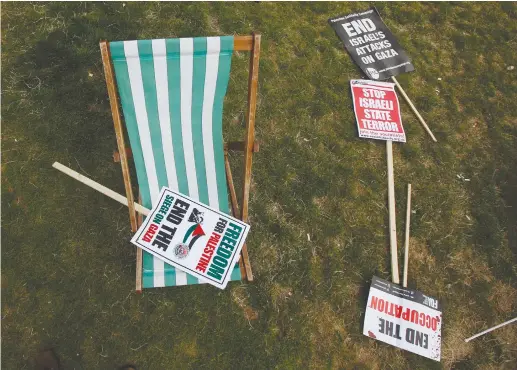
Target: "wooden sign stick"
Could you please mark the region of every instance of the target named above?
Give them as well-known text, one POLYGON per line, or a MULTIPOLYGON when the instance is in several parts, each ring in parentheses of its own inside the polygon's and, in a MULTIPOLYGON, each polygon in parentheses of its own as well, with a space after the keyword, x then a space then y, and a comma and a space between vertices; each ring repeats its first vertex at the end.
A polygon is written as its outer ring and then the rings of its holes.
POLYGON ((468 342, 476 338, 492 331, 499 328, 511 323, 517 321, 517 317, 514 318, 503 323, 486 330, 473 336, 469 338, 465 339, 465 342, 468 342))
POLYGON ((391 262, 392 280, 394 284, 399 284, 398 254, 397 246, 396 227, 395 201, 394 186, 393 160, 392 145, 392 141, 386 141, 387 156, 388 178, 388 190, 389 212, 389 218, 390 244, 391 262))
POLYGON ((405 239, 405 243, 404 250, 405 248, 404 262, 403 283, 403 287, 407 287, 408 267, 409 245, 410 226, 411 204, 411 184, 408 184, 407 206, 406 215, 406 220, 405 239))
MULTIPOLYGON (((124 205, 128 206, 128 202, 127 198, 122 195, 117 193, 110 189, 92 180, 85 176, 80 174, 73 170, 55 161, 52 167, 53 167, 62 172, 73 178, 111 198, 124 205)), ((150 210, 140 205, 141 204, 134 203, 135 211, 142 214, 142 215, 147 216, 150 212, 150 210)))
POLYGON ((431 137, 434 142, 438 142, 437 141, 435 137, 420 114, 407 95, 397 80, 394 76, 390 77, 400 91, 404 98, 411 108, 425 129, 431 137))

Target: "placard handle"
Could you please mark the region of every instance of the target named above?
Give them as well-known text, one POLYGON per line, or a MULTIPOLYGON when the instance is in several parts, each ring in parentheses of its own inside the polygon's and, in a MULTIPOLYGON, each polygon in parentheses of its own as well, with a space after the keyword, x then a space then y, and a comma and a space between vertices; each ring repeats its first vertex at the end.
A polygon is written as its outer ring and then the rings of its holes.
POLYGON ((431 137, 434 142, 438 142, 437 141, 435 137, 426 123, 420 114, 407 95, 397 80, 393 75, 391 78, 393 82, 394 82, 404 98, 411 108, 412 110, 415 114, 420 122, 431 137))
POLYGON ((390 240, 391 262, 392 280, 394 284, 399 284, 398 252, 397 246, 396 227, 395 197, 394 188, 393 154, 392 151, 392 141, 388 140, 386 142, 388 177, 388 191, 389 213, 389 224, 390 240))
POLYGON ((411 184, 408 184, 407 206, 406 213, 406 220, 405 239, 405 243, 404 247, 405 251, 404 258, 403 285, 403 287, 407 287, 408 271, 409 249, 410 222, 411 210, 411 184))
MULTIPOLYGON (((67 167, 63 165, 58 162, 54 162, 52 166, 53 167, 60 171, 90 187, 126 206, 128 206, 128 202, 127 198, 122 195, 117 193, 110 189, 67 167)), ((150 210, 135 202, 134 204, 135 210, 145 216, 147 216, 150 212, 150 210)))

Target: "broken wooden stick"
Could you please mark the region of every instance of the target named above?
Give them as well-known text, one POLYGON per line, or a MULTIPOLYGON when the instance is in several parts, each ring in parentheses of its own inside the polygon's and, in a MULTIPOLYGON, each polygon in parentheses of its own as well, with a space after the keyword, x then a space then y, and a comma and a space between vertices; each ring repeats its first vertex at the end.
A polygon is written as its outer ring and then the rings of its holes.
POLYGON ((404 247, 405 251, 404 260, 403 283, 403 287, 407 287, 408 269, 409 244, 410 226, 411 204, 411 184, 408 184, 407 206, 406 215, 405 243, 404 247))
POLYGON ((438 142, 437 141, 435 137, 420 114, 407 95, 397 80, 393 75, 391 78, 393 82, 394 82, 404 98, 409 105, 412 110, 413 111, 424 128, 431 137, 434 142, 438 142))
POLYGON ((497 329, 502 327, 515 321, 517 321, 517 317, 514 318, 503 323, 486 330, 475 335, 469 338, 465 339, 465 342, 468 342, 478 337, 497 329))
MULTIPOLYGON (((90 187, 109 197, 126 206, 128 206, 128 202, 127 198, 122 195, 117 193, 110 189, 92 180, 85 176, 80 174, 73 170, 63 165, 58 162, 54 162, 53 167, 60 171, 90 187)), ((150 212, 150 210, 140 205, 141 204, 134 203, 135 210, 145 216, 147 216, 150 212)))

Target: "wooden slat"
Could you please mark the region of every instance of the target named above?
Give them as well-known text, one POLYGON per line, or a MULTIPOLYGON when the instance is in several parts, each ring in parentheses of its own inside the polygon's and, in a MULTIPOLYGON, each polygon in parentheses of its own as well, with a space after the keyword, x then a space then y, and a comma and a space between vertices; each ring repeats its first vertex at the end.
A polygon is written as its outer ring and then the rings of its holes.
POLYGON ((237 51, 251 51, 253 48, 253 37, 251 36, 234 36, 234 50, 237 51))
MULTIPOLYGON (((142 293, 142 277, 143 257, 143 252, 141 248, 137 247, 136 248, 136 276, 135 289, 137 293, 142 293)), ((139 228, 142 224, 143 220, 143 215, 139 213, 137 216, 137 222, 139 228)), ((142 203, 141 193, 139 196, 139 204, 143 204, 142 203)))
MULTIPOLYGON (((227 179, 228 188, 230 195, 231 210, 234 218, 239 218, 239 209, 237 200, 237 196, 235 190, 230 164, 229 163, 228 153, 225 149, 224 155, 226 175, 227 179)), ((239 267, 241 275, 241 280, 246 280, 246 270, 243 261, 243 255, 241 249, 241 255, 239 261, 239 267)), ((246 248, 245 244, 242 249, 246 248)))
POLYGON ((101 41, 100 46, 108 93, 116 136, 117 144, 119 151, 120 159, 126 194, 128 201, 129 214, 132 232, 136 232, 137 228, 137 224, 136 215, 134 207, 134 200, 131 183, 127 158, 125 150, 125 143, 121 120, 113 72, 108 44, 106 41, 101 41))
MULTIPOLYGON (((128 202, 127 198, 120 194, 85 176, 65 166, 58 162, 53 162, 52 167, 67 175, 88 186, 92 188, 123 205, 128 206, 128 202)), ((150 210, 137 203, 134 203, 134 207, 135 211, 143 214, 144 215, 148 215, 150 212, 150 210)))
MULTIPOLYGON (((251 175, 253 148, 255 140, 255 118, 258 84, 258 75, 260 52, 260 46, 261 36, 258 34, 253 34, 253 48, 250 55, 249 80, 248 85, 248 107, 246 119, 246 127, 245 150, 244 155, 245 159, 244 168, 244 177, 241 218, 244 222, 248 222, 248 205, 251 181, 251 175)), ((247 251, 243 250, 243 256, 247 274, 248 281, 253 281, 253 277, 247 251)))
POLYGON ((233 179, 229 162, 228 154, 225 150, 224 156, 225 160, 225 167, 228 185, 230 196, 230 200, 232 209, 232 213, 235 218, 240 218, 239 206, 238 205, 237 196, 235 190, 233 179))

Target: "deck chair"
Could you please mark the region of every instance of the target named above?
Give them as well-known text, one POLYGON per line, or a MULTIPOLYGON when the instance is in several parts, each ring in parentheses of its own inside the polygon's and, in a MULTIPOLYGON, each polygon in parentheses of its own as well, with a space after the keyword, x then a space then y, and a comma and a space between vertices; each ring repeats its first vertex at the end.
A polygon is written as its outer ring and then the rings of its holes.
MULTIPOLYGON (((149 209, 153 206, 162 187, 167 186, 230 215, 229 198, 233 216, 247 222, 251 175, 252 155, 259 149, 254 137, 254 130, 260 49, 260 34, 247 36, 202 37, 190 38, 108 42, 101 41, 100 46, 118 149, 114 154, 115 161, 121 163, 126 195, 128 199, 131 230, 135 233, 142 220, 135 212, 133 191, 128 159, 134 160, 141 204, 149 209), (223 100, 226 93, 231 66, 231 59, 234 51, 250 51, 250 61, 248 85, 248 104, 246 118, 246 135, 243 141, 224 143, 222 133, 223 100), (241 206, 240 213, 228 157, 228 150, 239 150, 244 152, 244 169, 241 206), (130 148, 126 147, 118 97, 120 97, 130 148)), ((143 288, 199 284, 198 279, 137 248, 136 269, 136 291, 141 292, 143 288)), ((254 280, 246 246, 243 246, 240 259, 231 276, 231 280, 254 280)))

